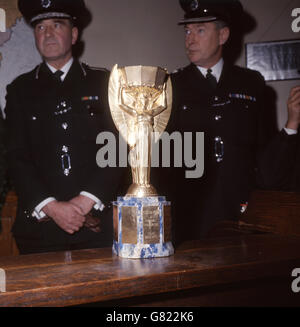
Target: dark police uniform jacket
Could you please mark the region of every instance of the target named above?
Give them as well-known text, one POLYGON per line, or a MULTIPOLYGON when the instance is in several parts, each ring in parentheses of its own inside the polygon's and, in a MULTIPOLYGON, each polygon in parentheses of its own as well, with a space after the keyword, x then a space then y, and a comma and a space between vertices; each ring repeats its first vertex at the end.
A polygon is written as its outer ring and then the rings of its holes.
MULTIPOLYGON (((165 183, 171 186, 170 191, 173 209, 172 213, 175 227, 175 243, 187 239, 196 239, 206 236, 208 232, 216 222, 226 219, 237 219, 241 210, 247 202, 249 194, 255 183, 258 156, 265 143, 263 109, 265 83, 263 78, 258 72, 230 65, 225 63, 217 88, 213 90, 196 66, 192 64, 172 74, 173 98, 173 111, 168 127, 169 132, 176 131, 183 132, 204 132, 204 173, 202 177, 194 179, 185 179, 185 171, 193 168, 170 169, 169 180, 165 183)), ((194 136, 192 146, 195 155, 196 144, 194 136)))
POLYGON ((264 181, 263 182, 266 188, 284 191, 293 191, 300 192, 300 171, 299 167, 300 163, 300 140, 299 133, 294 135, 288 135, 284 129, 277 134, 267 146, 263 154, 261 168, 264 181))
POLYGON ((115 197, 120 175, 118 168, 99 168, 96 163, 96 154, 100 147, 96 143, 96 137, 101 132, 116 132, 110 113, 108 105, 108 83, 109 73, 103 70, 95 70, 75 60, 62 83, 55 80, 47 65, 43 63, 32 71, 20 76, 11 84, 7 88, 6 118, 8 130, 8 149, 9 167, 19 200, 17 217, 12 231, 16 238, 34 239, 43 244, 56 244, 83 243, 93 239, 107 245, 111 245, 111 225, 112 217, 108 214, 102 213, 102 233, 98 234, 91 231, 84 227, 78 232, 71 236, 58 227, 52 220, 44 223, 36 221, 31 215, 35 207, 48 197, 54 197, 59 201, 67 201, 76 196, 82 191, 88 192, 99 198, 108 208, 110 203, 115 197))

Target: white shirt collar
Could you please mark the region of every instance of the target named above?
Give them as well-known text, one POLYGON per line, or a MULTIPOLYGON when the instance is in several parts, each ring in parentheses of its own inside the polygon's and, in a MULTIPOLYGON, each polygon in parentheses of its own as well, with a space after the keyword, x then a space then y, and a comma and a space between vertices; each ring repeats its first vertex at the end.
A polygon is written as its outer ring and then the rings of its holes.
MULTIPOLYGON (((222 57, 218 62, 218 63, 211 67, 210 68, 212 71, 212 76, 213 74, 216 78, 218 83, 220 78, 224 64, 224 61, 222 57)), ((203 75, 205 78, 207 73, 207 68, 202 67, 198 66, 197 67, 203 75)))
MULTIPOLYGON (((74 60, 73 57, 63 66, 63 67, 59 69, 61 71, 65 74, 61 75, 61 80, 63 81, 65 78, 71 67, 74 60)), ((58 70, 52 66, 48 63, 46 61, 46 63, 48 67, 51 71, 53 73, 54 73, 58 70)))

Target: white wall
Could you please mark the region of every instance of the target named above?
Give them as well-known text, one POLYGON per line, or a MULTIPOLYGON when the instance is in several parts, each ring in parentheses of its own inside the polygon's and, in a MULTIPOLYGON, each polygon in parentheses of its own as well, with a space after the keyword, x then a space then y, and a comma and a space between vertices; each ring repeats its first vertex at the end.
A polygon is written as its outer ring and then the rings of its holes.
POLYGON ((84 31, 84 38, 87 46, 83 58, 90 64, 103 65, 110 69, 116 62, 120 65, 160 65, 166 67, 171 71, 180 65, 187 63, 183 46, 183 38, 182 27, 178 26, 177 21, 182 17, 182 11, 177 0, 116 0, 112 1, 102 0, 86 0, 87 5, 93 14, 93 19, 91 25, 84 31))

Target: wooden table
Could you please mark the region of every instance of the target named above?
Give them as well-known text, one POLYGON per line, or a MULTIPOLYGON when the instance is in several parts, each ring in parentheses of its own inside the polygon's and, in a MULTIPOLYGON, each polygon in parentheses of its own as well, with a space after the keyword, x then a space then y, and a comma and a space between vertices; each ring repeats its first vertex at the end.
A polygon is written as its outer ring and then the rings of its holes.
POLYGON ((192 242, 178 249, 173 257, 150 259, 125 259, 112 255, 111 249, 94 249, 18 256, 0 258, 0 268, 5 269, 7 282, 5 293, 0 293, 0 306, 67 306, 94 303, 106 306, 188 306, 192 306, 296 305, 300 305, 300 293, 293 293, 291 287, 292 282, 296 277, 291 276, 292 270, 300 267, 300 238, 263 234, 229 237, 192 242))

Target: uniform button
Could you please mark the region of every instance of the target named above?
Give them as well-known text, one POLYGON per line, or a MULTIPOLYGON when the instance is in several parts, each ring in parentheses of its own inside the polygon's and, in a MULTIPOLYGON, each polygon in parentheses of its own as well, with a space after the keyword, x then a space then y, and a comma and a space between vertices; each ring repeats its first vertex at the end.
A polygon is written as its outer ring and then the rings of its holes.
POLYGON ((216 115, 215 118, 216 121, 218 121, 223 117, 220 115, 216 115))
POLYGON ((182 109, 185 110, 187 110, 189 108, 185 105, 183 105, 182 109))
POLYGON ((62 151, 65 153, 69 152, 68 151, 68 147, 64 145, 62 148, 62 151))
POLYGON ((30 218, 29 212, 26 210, 25 209, 24 213, 27 218, 30 218))
POLYGON ((215 136, 215 141, 221 141, 221 137, 217 136, 216 138, 215 136))
POLYGON ((62 127, 65 131, 68 127, 68 122, 67 124, 66 122, 62 124, 62 127))
POLYGON ((37 120, 37 117, 36 116, 32 116, 32 120, 35 120, 33 121, 37 120))
POLYGON ((217 97, 216 95, 214 98, 214 101, 218 101, 219 99, 218 95, 217 97))

